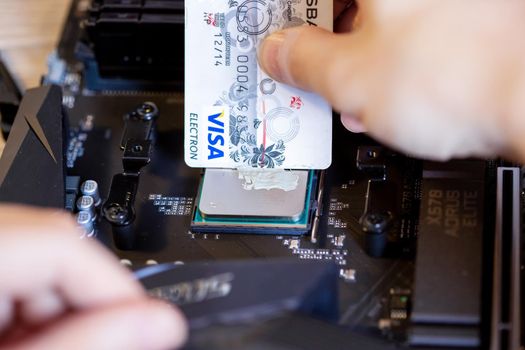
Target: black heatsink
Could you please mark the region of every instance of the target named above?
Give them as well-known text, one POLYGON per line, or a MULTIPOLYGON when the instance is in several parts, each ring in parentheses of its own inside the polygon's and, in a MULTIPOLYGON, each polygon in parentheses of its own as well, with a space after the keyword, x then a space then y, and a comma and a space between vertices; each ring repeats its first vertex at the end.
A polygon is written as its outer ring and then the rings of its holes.
POLYGON ((27 91, 18 110, 9 138, 0 161, 0 202, 7 202, 47 207, 64 208, 65 196, 63 140, 64 140, 64 121, 62 107, 62 92, 58 86, 45 86, 27 91))

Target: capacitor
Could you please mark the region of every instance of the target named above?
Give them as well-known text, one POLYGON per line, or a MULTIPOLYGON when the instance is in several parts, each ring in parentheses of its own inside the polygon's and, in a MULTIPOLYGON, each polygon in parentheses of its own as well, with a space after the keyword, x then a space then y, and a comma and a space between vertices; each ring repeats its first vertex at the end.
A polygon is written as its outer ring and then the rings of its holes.
POLYGON ((128 259, 121 259, 120 262, 122 265, 128 267, 132 267, 133 265, 132 261, 128 259))
POLYGON ((98 207, 101 203, 101 199, 99 191, 99 187, 97 182, 92 180, 89 180, 84 182, 81 186, 81 191, 82 195, 92 197, 94 200, 95 206, 98 207))
POLYGON ((81 196, 77 201, 77 209, 79 212, 86 211, 90 213, 93 221, 96 217, 95 206, 95 202, 93 197, 89 196, 81 196))
POLYGON ((77 215, 76 220, 77 218, 77 223, 81 229, 83 229, 85 233, 85 237, 92 237, 94 234, 94 228, 93 219, 91 213, 87 211, 80 211, 77 215))

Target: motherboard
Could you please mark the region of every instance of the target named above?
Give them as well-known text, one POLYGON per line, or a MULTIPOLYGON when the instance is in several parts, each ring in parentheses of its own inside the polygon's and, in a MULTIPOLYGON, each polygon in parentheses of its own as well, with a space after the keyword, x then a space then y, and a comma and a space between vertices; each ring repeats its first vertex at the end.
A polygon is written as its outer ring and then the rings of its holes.
POLYGON ((175 0, 75 0, 56 51, 49 59, 49 73, 42 78, 43 87, 28 91, 19 105, 17 117, 3 129, 9 136, 0 171, 0 199, 5 200, 66 208, 85 231, 84 239, 97 239, 140 276, 152 294, 179 304, 188 315, 193 332, 187 349, 322 349, 457 348, 516 349, 523 345, 522 331, 523 309, 521 287, 523 282, 522 167, 502 160, 460 160, 442 163, 416 159, 384 147, 367 136, 347 132, 334 112, 333 162, 329 170, 286 171, 299 184, 293 190, 248 188, 251 183, 231 169, 193 169, 184 162, 184 2, 175 0), (49 161, 49 153, 62 160, 61 176, 42 178, 43 195, 16 185, 29 165, 49 161), (26 162, 15 150, 31 145, 41 148, 26 162), (36 125, 40 122, 50 144, 43 148, 36 125), (49 111, 64 118, 52 125, 49 111))

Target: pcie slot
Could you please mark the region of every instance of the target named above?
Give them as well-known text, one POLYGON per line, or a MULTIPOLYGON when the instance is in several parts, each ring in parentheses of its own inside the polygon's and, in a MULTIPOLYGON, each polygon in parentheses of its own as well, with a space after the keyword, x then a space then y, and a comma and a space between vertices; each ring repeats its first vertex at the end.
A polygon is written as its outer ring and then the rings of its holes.
POLYGON ((521 182, 521 172, 519 168, 499 168, 497 175, 496 229, 495 230, 492 310, 491 339, 491 350, 518 349, 520 340, 520 244, 521 229, 520 224, 521 208, 520 204, 521 182))

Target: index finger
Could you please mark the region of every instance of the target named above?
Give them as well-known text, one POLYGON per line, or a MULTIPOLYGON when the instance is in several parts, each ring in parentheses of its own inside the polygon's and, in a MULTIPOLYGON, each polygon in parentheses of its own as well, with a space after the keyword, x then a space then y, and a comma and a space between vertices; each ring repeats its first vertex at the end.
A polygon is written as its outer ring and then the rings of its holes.
POLYGON ((23 299, 32 296, 36 291, 53 289, 59 292, 68 306, 81 309, 110 304, 121 300, 141 298, 145 293, 128 271, 100 245, 92 241, 79 239, 79 232, 72 220, 64 214, 48 210, 44 211, 26 208, 5 206, 0 206, 0 273, 0 295, 23 299))

